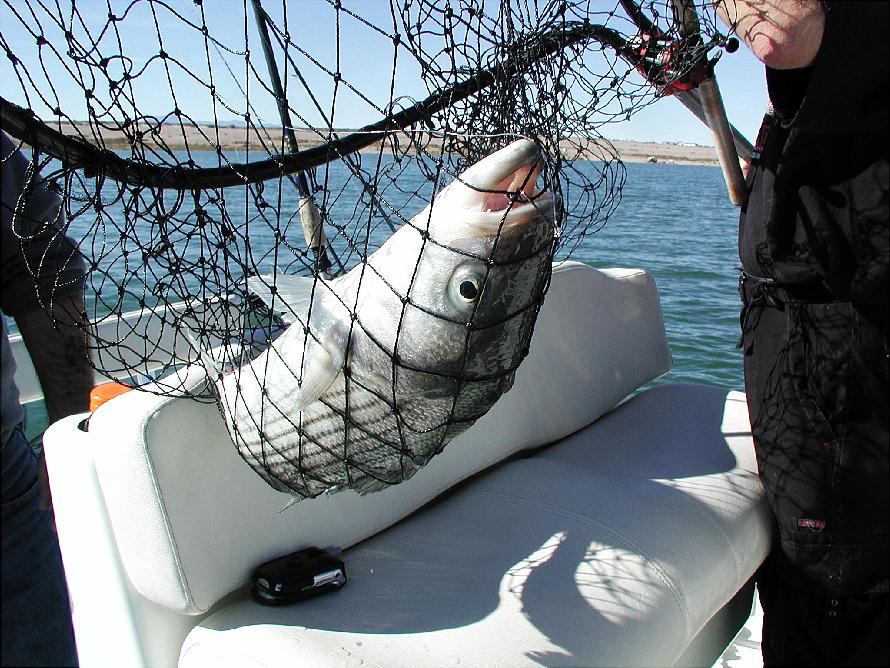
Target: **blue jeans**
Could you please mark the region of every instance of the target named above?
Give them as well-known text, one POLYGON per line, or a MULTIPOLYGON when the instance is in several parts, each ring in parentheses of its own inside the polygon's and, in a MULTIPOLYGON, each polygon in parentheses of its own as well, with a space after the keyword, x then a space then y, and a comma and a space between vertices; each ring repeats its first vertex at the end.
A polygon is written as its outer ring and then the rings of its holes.
POLYGON ((0 647, 0 663, 4 666, 77 666, 77 659, 67 591, 57 537, 52 526, 52 512, 38 508, 38 495, 36 458, 28 443, 22 430, 17 428, 2 449, 2 577, 2 643, 0 647))

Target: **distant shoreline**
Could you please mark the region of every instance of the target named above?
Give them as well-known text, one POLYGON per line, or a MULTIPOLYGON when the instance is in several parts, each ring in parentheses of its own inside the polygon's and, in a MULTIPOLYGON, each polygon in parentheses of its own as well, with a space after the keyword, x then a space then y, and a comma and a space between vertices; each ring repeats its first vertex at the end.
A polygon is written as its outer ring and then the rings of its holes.
MULTIPOLYGON (((225 152, 265 151, 264 144, 268 146, 269 140, 252 128, 229 126, 163 124, 155 127, 144 126, 140 129, 146 133, 146 144, 172 150, 216 150, 217 146, 225 152)), ((610 155, 614 152, 625 162, 653 162, 671 164, 718 165, 715 149, 709 146, 624 140, 608 140, 605 146, 590 145, 590 149, 594 155, 610 155)), ((94 137, 94 130, 88 123, 76 122, 60 122, 51 126, 67 135, 89 138, 94 137)), ((130 144, 122 131, 103 127, 100 132, 105 147, 111 149, 127 149, 130 144)), ((298 145, 302 150, 321 145, 324 138, 316 131, 298 128, 295 132, 298 145)), ((379 142, 361 150, 366 153, 379 151, 379 142)), ((280 137, 278 128, 266 128, 269 137, 280 137)), ((565 155, 574 157, 571 145, 564 146, 565 155)), ((339 136, 345 136, 354 130, 338 130, 339 136)), ((442 144, 434 138, 430 146, 434 149, 442 144)))

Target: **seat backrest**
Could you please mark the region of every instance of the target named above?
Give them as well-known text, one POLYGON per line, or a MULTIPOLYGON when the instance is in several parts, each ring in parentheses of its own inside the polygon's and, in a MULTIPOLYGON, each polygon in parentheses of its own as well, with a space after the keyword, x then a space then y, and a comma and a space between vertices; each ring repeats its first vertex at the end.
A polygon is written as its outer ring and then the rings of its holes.
MULTIPOLYGON (((362 497, 350 490, 296 502, 289 495, 273 490, 239 457, 215 405, 130 391, 102 405, 91 418, 89 432, 93 445, 97 471, 123 565, 134 588, 144 597, 178 613, 199 614, 250 578, 253 568, 264 561, 310 545, 348 547, 388 527, 460 481, 521 450, 553 442, 590 424, 637 388, 670 369, 670 356, 654 281, 644 270, 596 270, 573 261, 555 267, 552 283, 538 319, 528 356, 519 368, 513 388, 484 416, 407 482, 362 497)), ((201 382, 201 370, 187 370, 192 382, 201 382)))

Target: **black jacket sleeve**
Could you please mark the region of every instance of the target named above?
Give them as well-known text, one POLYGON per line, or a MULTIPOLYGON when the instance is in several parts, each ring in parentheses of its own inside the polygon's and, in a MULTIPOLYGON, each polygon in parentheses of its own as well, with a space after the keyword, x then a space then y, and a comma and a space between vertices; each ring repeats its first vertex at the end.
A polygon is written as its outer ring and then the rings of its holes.
POLYGON ((0 268, 0 309, 11 317, 43 306, 48 308, 52 300, 75 296, 82 296, 85 276, 83 259, 73 242, 65 236, 65 217, 60 197, 46 187, 20 150, 18 144, 1 131, 2 147, 0 158, 2 169, 2 203, 0 210, 2 218, 2 254, 0 268))

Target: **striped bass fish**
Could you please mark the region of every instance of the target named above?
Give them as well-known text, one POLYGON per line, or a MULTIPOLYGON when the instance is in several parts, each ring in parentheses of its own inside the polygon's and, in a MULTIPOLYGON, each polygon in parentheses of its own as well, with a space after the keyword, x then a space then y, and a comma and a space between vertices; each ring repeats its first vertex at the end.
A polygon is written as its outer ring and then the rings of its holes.
POLYGON ((242 458, 273 487, 302 499, 349 488, 365 494, 406 480, 487 411, 512 385, 516 368, 527 353, 532 331, 550 274, 555 227, 554 196, 535 186, 544 164, 538 148, 530 140, 520 140, 472 165, 435 197, 433 203, 400 228, 364 262, 334 280, 284 276, 249 278, 247 287, 292 323, 265 351, 230 373, 217 373, 214 383, 225 422, 242 458))

